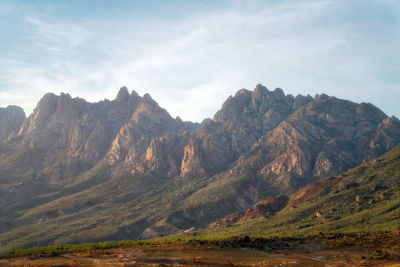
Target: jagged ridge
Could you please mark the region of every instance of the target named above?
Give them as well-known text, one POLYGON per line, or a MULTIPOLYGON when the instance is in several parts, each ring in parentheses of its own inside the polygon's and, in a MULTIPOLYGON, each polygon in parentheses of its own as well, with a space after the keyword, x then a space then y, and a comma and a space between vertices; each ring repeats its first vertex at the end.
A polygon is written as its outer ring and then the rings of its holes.
POLYGON ((400 123, 395 117, 390 118, 371 104, 359 104, 323 95, 313 97, 285 95, 281 89, 271 91, 258 84, 254 91, 240 90, 233 96, 229 97, 215 116, 199 125, 174 119, 147 94, 141 97, 135 92, 129 93, 126 87, 121 88, 115 100, 92 103, 64 94, 59 95, 49 94, 44 96, 31 116, 23 122, 18 133, 2 143, 0 156, 1 206, 2 213, 0 242, 10 247, 32 244, 47 244, 54 241, 71 242, 137 238, 145 231, 167 234, 193 227, 202 227, 232 212, 245 210, 267 196, 288 195, 303 186, 322 177, 339 173, 386 152, 400 142, 400 123), (17 239, 17 234, 26 233, 17 239))

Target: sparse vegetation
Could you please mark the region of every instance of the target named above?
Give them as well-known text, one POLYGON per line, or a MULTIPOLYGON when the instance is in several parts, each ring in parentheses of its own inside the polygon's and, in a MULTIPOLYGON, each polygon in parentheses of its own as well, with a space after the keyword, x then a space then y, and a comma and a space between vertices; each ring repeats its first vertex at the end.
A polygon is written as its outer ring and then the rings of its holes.
POLYGON ((9 254, 0 259, 0 263, 41 265, 39 264, 50 265, 55 264, 71 266, 86 265, 95 265, 102 261, 112 264, 124 262, 140 264, 161 263, 167 266, 175 264, 186 265, 200 264, 211 265, 226 265, 247 266, 254 264, 261 266, 289 261, 304 265, 339 263, 345 261, 355 263, 361 263, 369 264, 398 262, 400 258, 400 252, 398 245, 400 231, 385 232, 328 234, 320 233, 315 235, 279 236, 264 238, 246 236, 234 237, 224 239, 188 238, 176 238, 168 237, 154 240, 89 243, 73 245, 61 245, 12 250, 9 254))
MULTIPOLYGON (((400 198, 399 147, 382 157, 364 164, 339 176, 320 180, 325 175, 340 172, 364 160, 381 154, 398 141, 400 125, 397 119, 390 118, 371 105, 354 103, 326 96, 300 97, 301 103, 294 104, 294 98, 283 94, 281 89, 271 91, 259 84, 254 92, 242 90, 235 101, 229 100, 217 114, 215 120, 206 121, 200 126, 173 119, 148 96, 140 97, 134 92, 130 95, 126 88, 121 88, 120 100, 125 96, 124 104, 115 100, 92 104, 64 95, 49 94, 45 98, 55 109, 59 96, 83 108, 77 114, 45 113, 53 114, 51 119, 42 118, 44 128, 36 128, 1 144, 0 163, 0 254, 12 249, 40 246, 146 238, 184 232, 174 236, 182 240, 198 239, 205 243, 246 235, 256 238, 271 238, 307 235, 395 230, 399 228, 400 198), (286 196, 313 181, 319 181, 298 191, 287 203, 267 215, 261 208, 248 213, 245 219, 225 226, 209 227, 211 223, 232 212, 244 211, 265 197, 280 194, 286 196), (371 130, 365 138, 356 138, 352 135, 344 136, 340 129, 346 129, 361 136, 367 129, 371 130), (121 165, 131 152, 138 158, 121 165), (108 156, 117 157, 117 162, 109 161, 108 156), (103 142, 97 143, 94 136, 98 136, 103 142), (135 153, 130 150, 139 145, 135 153), (187 151, 186 160, 181 159, 187 151), (183 165, 188 172, 182 172, 183 165), (379 127, 385 122, 386 128, 379 127), (138 120, 143 115, 146 120, 138 120)), ((57 253, 69 246, 56 249, 41 249, 57 253)), ((28 122, 34 126, 36 119, 33 115, 28 122)), ((225 245, 234 246, 230 241, 225 245)))

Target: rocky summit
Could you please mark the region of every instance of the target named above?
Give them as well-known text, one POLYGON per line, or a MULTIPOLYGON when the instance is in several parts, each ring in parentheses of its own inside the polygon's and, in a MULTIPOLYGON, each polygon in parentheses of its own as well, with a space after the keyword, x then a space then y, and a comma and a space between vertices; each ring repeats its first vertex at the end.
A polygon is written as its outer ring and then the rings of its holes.
POLYGON ((23 109, 17 106, 10 105, 9 107, 3 108, 0 107, 0 142, 7 140, 7 139, 17 135, 21 125, 25 118, 26 117, 24 112, 23 109))
POLYGON ((59 243, 72 243, 107 240, 133 239, 170 234, 205 227, 211 223, 223 225, 275 213, 286 205, 290 194, 311 183, 326 177, 340 174, 362 163, 380 156, 400 143, 400 121, 394 117, 389 117, 372 104, 353 102, 322 94, 313 97, 286 95, 280 87, 272 91, 259 84, 253 91, 242 89, 228 98, 212 119, 206 119, 200 124, 182 121, 179 117, 174 118, 147 94, 141 96, 125 87, 120 89, 115 99, 91 103, 79 98, 73 98, 68 94, 45 94, 28 119, 21 108, 13 106, 0 109, 0 245, 5 250, 11 248, 59 243))

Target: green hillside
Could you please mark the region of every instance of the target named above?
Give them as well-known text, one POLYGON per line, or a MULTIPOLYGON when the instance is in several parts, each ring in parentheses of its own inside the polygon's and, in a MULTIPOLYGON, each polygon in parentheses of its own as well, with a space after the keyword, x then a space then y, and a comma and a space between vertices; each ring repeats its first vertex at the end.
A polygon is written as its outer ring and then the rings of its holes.
MULTIPOLYGON (((142 98, 135 92, 122 87, 115 100, 92 103, 65 95, 46 94, 39 102, 34 112, 24 122, 17 134, 0 143, 0 253, 15 248, 89 242, 128 240, 160 237, 200 228, 206 228, 212 223, 234 212, 243 212, 267 197, 284 196, 285 203, 270 212, 268 219, 258 219, 229 227, 209 228, 204 234, 219 236, 247 233, 261 235, 317 232, 331 229, 343 230, 349 225, 364 228, 372 224, 378 229, 392 228, 396 221, 397 189, 396 176, 383 180, 387 172, 378 175, 367 167, 353 175, 354 170, 345 177, 333 178, 306 188, 289 200, 289 206, 271 218, 272 213, 281 210, 290 195, 300 188, 331 175, 337 175, 365 161, 382 155, 400 143, 400 121, 394 117, 389 117, 372 104, 353 102, 325 95, 307 96, 285 95, 280 87, 272 91, 258 84, 253 92, 243 89, 228 98, 212 119, 204 120, 200 125, 173 118, 146 93, 142 98), (376 217, 369 213, 391 210, 378 217, 385 225, 368 221, 376 217)), ((380 168, 381 161, 368 163, 380 168)))
POLYGON ((348 232, 394 230, 400 229, 400 146, 397 147, 379 158, 365 163, 339 176, 328 178, 309 185, 299 190, 291 196, 287 206, 279 212, 271 216, 247 221, 231 225, 210 227, 195 233, 198 238, 223 238, 238 235, 265 236, 278 235, 306 235, 324 232, 348 232))

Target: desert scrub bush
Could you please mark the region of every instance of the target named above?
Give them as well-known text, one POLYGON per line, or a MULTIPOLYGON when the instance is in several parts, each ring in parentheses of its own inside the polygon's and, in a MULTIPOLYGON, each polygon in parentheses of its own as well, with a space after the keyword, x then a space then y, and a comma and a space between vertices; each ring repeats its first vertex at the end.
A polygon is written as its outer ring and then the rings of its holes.
POLYGON ((385 259, 390 257, 390 255, 388 253, 384 252, 381 250, 375 250, 374 252, 365 256, 363 256, 364 259, 368 259, 373 260, 371 259, 378 260, 385 259))

